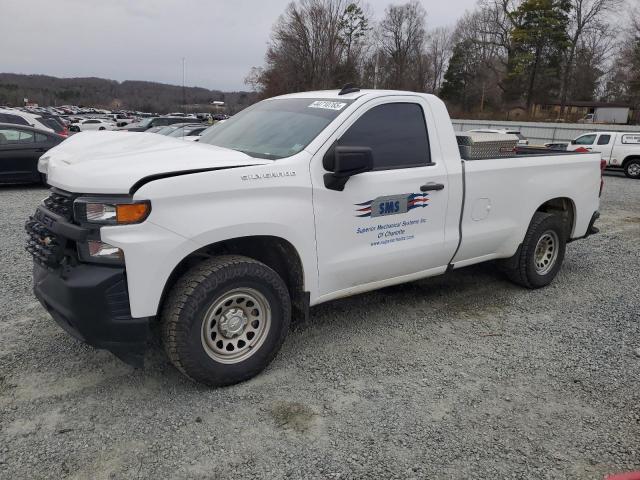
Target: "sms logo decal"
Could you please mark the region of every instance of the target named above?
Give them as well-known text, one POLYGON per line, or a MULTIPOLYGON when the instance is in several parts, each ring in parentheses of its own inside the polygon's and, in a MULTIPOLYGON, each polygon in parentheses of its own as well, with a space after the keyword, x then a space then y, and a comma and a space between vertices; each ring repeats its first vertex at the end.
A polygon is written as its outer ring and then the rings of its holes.
POLYGON ((423 208, 427 206, 429 200, 428 193, 412 193, 410 194, 404 194, 378 197, 369 201, 357 204, 355 205, 360 208, 356 209, 357 217, 376 217, 400 214, 405 213, 416 208, 423 208))

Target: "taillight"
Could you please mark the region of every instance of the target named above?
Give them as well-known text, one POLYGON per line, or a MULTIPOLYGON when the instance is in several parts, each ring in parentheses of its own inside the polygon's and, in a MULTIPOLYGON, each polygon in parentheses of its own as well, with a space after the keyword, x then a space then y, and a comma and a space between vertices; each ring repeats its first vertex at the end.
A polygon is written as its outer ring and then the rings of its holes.
POLYGON ((603 174, 607 166, 607 161, 603 159, 602 158, 600 164, 601 176, 601 180, 599 196, 603 195, 602 194, 603 189, 604 185, 604 179, 603 174))

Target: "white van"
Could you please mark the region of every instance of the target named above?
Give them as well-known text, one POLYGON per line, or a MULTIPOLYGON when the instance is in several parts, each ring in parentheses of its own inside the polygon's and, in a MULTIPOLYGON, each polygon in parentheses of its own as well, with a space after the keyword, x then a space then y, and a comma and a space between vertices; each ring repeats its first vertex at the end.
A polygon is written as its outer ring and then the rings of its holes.
POLYGON ((568 151, 574 151, 581 148, 591 151, 601 153, 603 160, 606 160, 608 168, 619 168, 623 169, 626 176, 630 178, 640 179, 640 132, 618 132, 603 131, 599 132, 592 132, 584 134, 571 141, 567 148, 568 151))

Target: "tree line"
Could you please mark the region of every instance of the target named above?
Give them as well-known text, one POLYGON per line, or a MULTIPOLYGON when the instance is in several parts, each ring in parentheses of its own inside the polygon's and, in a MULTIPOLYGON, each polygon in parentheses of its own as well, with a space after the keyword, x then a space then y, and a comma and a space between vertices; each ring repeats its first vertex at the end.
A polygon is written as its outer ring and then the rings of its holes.
POLYGON ((380 21, 375 21, 372 10, 366 4, 351 0, 299 0, 289 5, 273 27, 263 66, 252 68, 245 81, 264 97, 299 91, 336 88, 350 81, 364 88, 386 88, 418 91, 439 94, 453 112, 481 116, 498 116, 516 106, 528 112, 533 104, 557 102, 560 106, 558 116, 565 117, 568 102, 597 100, 623 102, 640 109, 640 8, 630 11, 624 0, 480 0, 473 11, 465 12, 454 26, 429 29, 428 13, 417 0, 387 7, 380 21))
MULTIPOLYGON (((121 82, 99 78, 58 78, 50 76, 0 73, 0 105, 22 106, 25 98, 30 102, 46 106, 75 105, 97 107, 116 110, 122 109, 161 113, 182 111, 182 87, 154 82, 138 81, 125 81, 121 82)), ((225 92, 196 87, 185 87, 184 92, 187 104, 197 104, 206 106, 212 101, 224 101, 228 112, 233 114, 256 101, 256 94, 251 92, 225 92)))

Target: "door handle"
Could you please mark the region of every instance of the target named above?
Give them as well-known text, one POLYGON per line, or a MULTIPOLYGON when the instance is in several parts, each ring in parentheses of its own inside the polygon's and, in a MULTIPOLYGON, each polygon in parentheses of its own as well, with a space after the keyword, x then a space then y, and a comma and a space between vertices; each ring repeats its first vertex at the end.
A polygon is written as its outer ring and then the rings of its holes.
POLYGON ((430 182, 421 186, 420 189, 422 192, 443 190, 444 188, 444 184, 438 183, 430 182))
POLYGON ((38 148, 34 151, 37 153, 43 153, 47 151, 45 148, 38 148))

